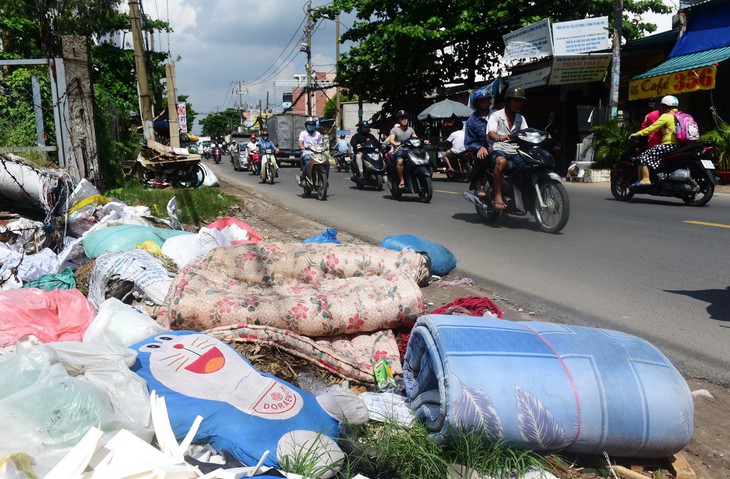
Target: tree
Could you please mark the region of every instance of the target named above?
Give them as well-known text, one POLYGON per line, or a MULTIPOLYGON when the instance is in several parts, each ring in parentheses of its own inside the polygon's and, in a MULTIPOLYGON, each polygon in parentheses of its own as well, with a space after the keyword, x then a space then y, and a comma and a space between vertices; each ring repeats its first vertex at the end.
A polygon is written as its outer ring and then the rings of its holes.
POLYGON ((205 136, 211 136, 212 138, 223 137, 232 131, 235 126, 239 125, 240 121, 240 112, 231 108, 229 108, 222 112, 211 114, 200 120, 200 124, 202 125, 202 134, 205 136))
MULTIPOLYGON (((612 23, 615 0, 558 0, 551 2, 526 2, 522 0, 503 0, 499 2, 483 0, 334 0, 331 6, 318 9, 316 15, 333 18, 336 13, 356 11, 357 19, 353 27, 342 35, 341 41, 357 43, 340 58, 337 80, 355 94, 369 101, 386 101, 386 108, 418 108, 425 93, 432 91, 446 83, 460 82, 471 88, 477 75, 494 76, 500 71, 499 56, 504 50, 503 35, 528 24, 546 18, 556 21, 574 20, 592 16, 607 16, 612 23)), ((635 19, 637 15, 648 12, 668 13, 669 9, 659 0, 624 0, 623 35, 628 39, 636 38, 644 32, 654 31, 656 26, 635 19)))
MULTIPOLYGON (((336 101, 337 96, 335 95, 334 97, 326 101, 324 109, 323 114, 325 118, 334 118, 336 114, 336 101)), ((347 91, 339 92, 340 100, 342 102, 351 101, 357 99, 347 91)))

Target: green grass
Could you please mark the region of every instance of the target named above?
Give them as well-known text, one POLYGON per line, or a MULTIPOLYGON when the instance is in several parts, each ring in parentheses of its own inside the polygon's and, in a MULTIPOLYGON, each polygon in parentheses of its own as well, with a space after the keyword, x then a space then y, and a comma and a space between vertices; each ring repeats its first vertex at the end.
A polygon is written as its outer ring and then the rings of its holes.
POLYGON ((404 428, 391 421, 384 424, 371 422, 364 426, 350 431, 355 437, 347 441, 350 449, 341 477, 350 477, 357 473, 373 478, 428 479, 442 479, 447 477, 447 470, 456 464, 464 466, 463 473, 466 478, 471 477, 472 472, 483 476, 499 478, 522 477, 528 470, 537 469, 553 470, 552 466, 537 452, 514 449, 499 441, 487 440, 483 434, 477 431, 457 433, 447 444, 440 445, 430 439, 426 427, 417 422, 412 428, 404 428))
POLYGON ((240 199, 221 192, 218 188, 204 187, 192 189, 178 188, 150 189, 140 185, 129 184, 121 188, 116 188, 103 192, 105 196, 116 198, 131 206, 143 205, 149 207, 153 216, 168 218, 166 207, 171 197, 176 197, 178 206, 178 215, 180 222, 200 226, 221 216, 227 215, 230 208, 240 203, 240 199))

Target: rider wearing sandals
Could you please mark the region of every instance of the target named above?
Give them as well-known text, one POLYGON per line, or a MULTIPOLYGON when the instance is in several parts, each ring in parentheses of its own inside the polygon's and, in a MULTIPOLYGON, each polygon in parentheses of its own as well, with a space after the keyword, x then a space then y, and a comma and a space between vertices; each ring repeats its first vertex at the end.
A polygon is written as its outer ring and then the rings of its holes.
POLYGON ((488 149, 487 126, 488 118, 491 112, 490 107, 491 105, 492 95, 488 88, 480 88, 472 93, 471 98, 471 104, 475 111, 467 120, 464 126, 464 145, 466 149, 472 153, 472 157, 475 159, 470 188, 474 189, 477 195, 481 197, 485 196, 483 180, 486 173, 487 165, 487 161, 489 153, 488 149))
POLYGON ((390 146, 397 148, 394 153, 394 157, 396 161, 396 168, 398 175, 399 182, 398 189, 405 189, 403 174, 404 170, 404 160, 407 154, 406 151, 398 148, 405 141, 411 138, 418 138, 413 128, 408 125, 409 115, 405 110, 400 110, 396 113, 397 123, 391 130, 387 142, 390 146))
POLYGON ((518 169, 524 166, 524 162, 517 152, 517 145, 509 141, 512 134, 528 127, 525 118, 519 113, 527 98, 523 87, 515 86, 510 86, 505 93, 505 107, 490 115, 487 125, 487 133, 490 144, 489 164, 493 169, 493 185, 494 192, 493 207, 498 210, 502 210, 508 208, 502 196, 502 183, 508 159, 512 161, 518 169))

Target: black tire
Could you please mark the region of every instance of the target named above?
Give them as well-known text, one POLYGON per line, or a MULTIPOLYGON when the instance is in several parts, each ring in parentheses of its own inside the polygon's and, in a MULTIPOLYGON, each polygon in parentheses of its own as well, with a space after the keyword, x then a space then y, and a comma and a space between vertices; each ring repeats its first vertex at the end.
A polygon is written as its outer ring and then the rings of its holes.
POLYGON ((177 172, 173 180, 173 185, 175 186, 187 188, 201 186, 205 177, 205 171, 201 165, 198 164, 193 167, 177 172))
POLYGON ((461 182, 467 182, 471 176, 473 168, 472 163, 467 160, 462 160, 460 164, 462 168, 458 174, 459 180, 461 182))
POLYGON ((635 195, 630 189, 630 185, 632 184, 632 178, 618 171, 616 174, 612 174, 611 177, 610 187, 611 193, 616 200, 621 201, 628 201, 635 195))
POLYGON ((267 165, 267 179, 269 183, 269 184, 273 185, 275 181, 275 169, 273 168, 268 164, 267 165))
POLYGON ((388 181, 389 185, 389 189, 391 193, 392 198, 396 200, 400 200, 402 193, 397 187, 397 183, 392 179, 391 180, 390 175, 388 181))
POLYGON ((433 192, 431 177, 426 175, 418 175, 416 178, 419 200, 423 203, 428 203, 432 200, 433 192))
POLYGON ((495 221, 501 215, 501 211, 493 209, 490 205, 490 199, 493 195, 491 189, 491 184, 488 182, 485 183, 486 195, 485 199, 487 202, 482 205, 475 205, 476 211, 482 220, 486 223, 490 223, 495 221))
POLYGON ((140 163, 136 162, 133 168, 133 173, 136 177, 139 182, 144 185, 152 178, 149 171, 140 163))
POLYGON ((384 180, 382 175, 377 175, 376 178, 376 189, 377 191, 381 191, 383 190, 383 186, 384 180))
POLYGON ((540 229, 545 232, 554 234, 559 232, 564 228, 568 221, 570 212, 570 205, 567 191, 562 183, 556 180, 543 180, 538 186, 543 202, 545 205, 545 210, 540 209, 540 202, 535 198, 533 209, 533 213, 540 229))
POLYGON ((215 156, 214 162, 215 160, 215 164, 220 164, 221 162, 221 158, 222 157, 218 156, 216 158, 215 156))
POLYGON ((326 172, 323 166, 319 166, 314 169, 313 174, 313 181, 316 194, 319 200, 324 201, 327 199, 327 183, 326 172))
POLYGON ((715 189, 715 185, 711 182, 705 178, 696 180, 700 187, 700 191, 696 195, 682 198, 685 204, 691 206, 698 207, 706 205, 710 201, 714 194, 715 189))

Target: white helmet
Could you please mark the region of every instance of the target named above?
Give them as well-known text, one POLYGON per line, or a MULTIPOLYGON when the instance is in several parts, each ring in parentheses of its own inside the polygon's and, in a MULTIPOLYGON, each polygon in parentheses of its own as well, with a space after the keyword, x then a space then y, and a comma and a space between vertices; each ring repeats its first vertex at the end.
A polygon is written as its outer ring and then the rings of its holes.
POLYGON ((674 96, 670 95, 665 95, 662 99, 660 103, 663 105, 671 107, 678 107, 679 103, 678 99, 674 96))

